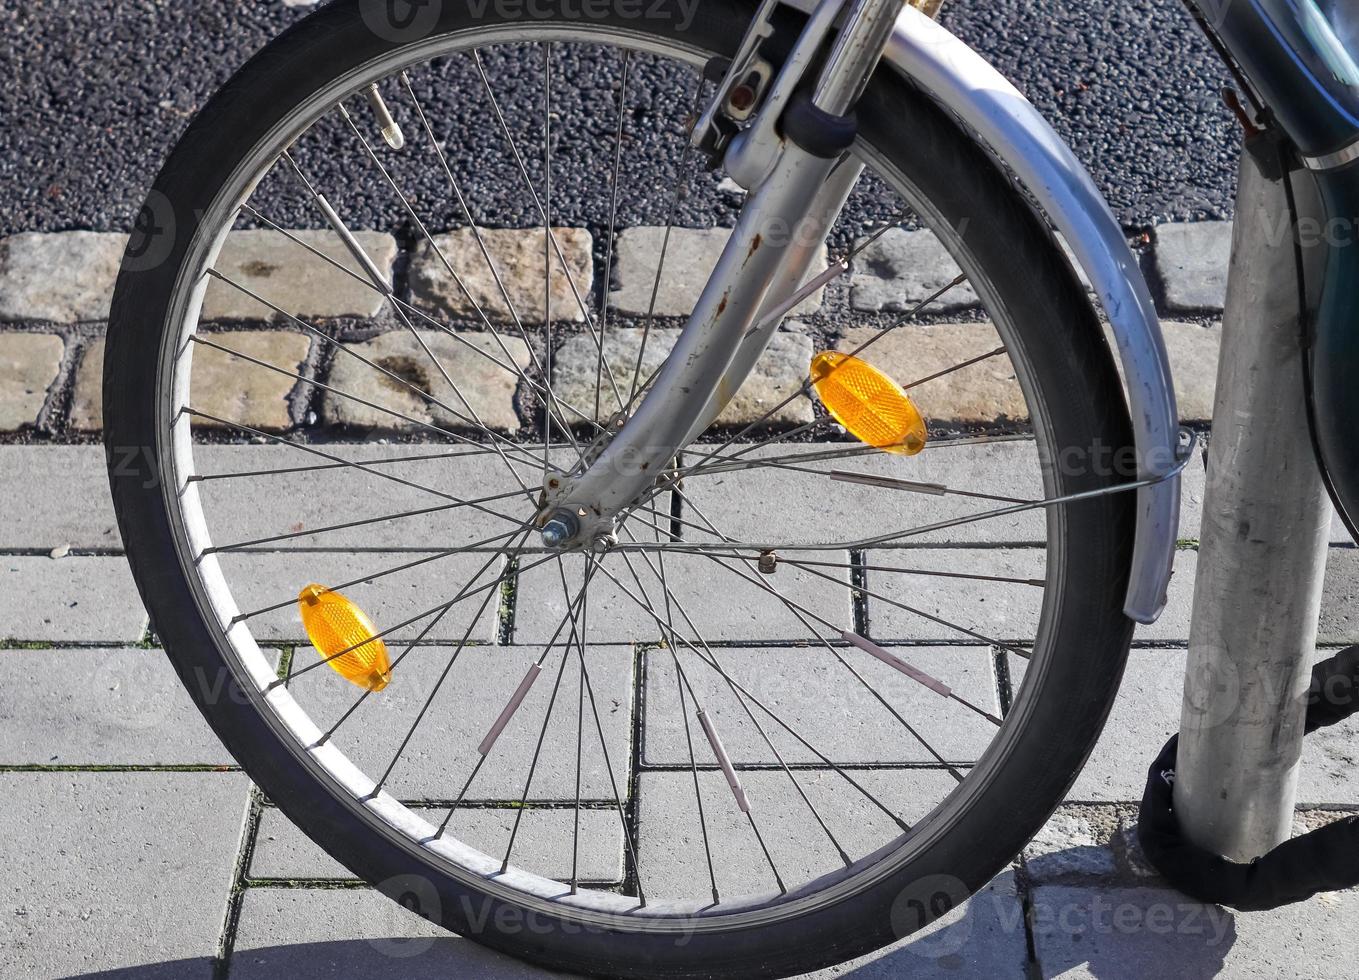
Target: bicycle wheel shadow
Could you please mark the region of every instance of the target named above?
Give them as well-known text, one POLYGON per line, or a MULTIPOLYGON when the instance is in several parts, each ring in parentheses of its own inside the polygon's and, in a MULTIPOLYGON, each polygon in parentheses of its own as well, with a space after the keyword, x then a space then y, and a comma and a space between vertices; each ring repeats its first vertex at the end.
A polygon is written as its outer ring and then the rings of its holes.
MULTIPOLYGON (((462 977, 483 980, 543 980, 568 976, 534 967, 454 936, 422 939, 395 936, 368 940, 343 940, 275 945, 236 951, 231 958, 228 974, 232 980, 345 980, 396 977, 406 980, 445 980, 462 977)), ((213 980, 213 962, 203 957, 112 969, 76 975, 70 980, 213 980)))

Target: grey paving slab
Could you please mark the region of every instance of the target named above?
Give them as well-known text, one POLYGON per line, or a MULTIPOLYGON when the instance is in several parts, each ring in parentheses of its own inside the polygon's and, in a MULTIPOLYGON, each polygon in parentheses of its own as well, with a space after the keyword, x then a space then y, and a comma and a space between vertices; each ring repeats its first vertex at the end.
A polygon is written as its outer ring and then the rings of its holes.
POLYGON ((301 980, 339 980, 343 978, 400 976, 409 980, 446 980, 450 977, 514 980, 567 975, 537 969, 447 932, 375 891, 364 889, 251 888, 245 894, 230 969, 232 980, 277 980, 280 976, 301 980))
MULTIPOLYGON (((681 333, 678 329, 653 327, 649 332, 630 328, 609 330, 604 347, 608 372, 601 377, 598 364, 599 346, 591 336, 580 333, 568 339, 554 356, 554 391, 566 405, 588 417, 606 419, 620 409, 619 394, 625 402, 634 385, 644 382, 665 362, 681 333), (597 383, 600 387, 599 410, 595 412, 597 383), (637 372, 638 353, 642 354, 641 371, 637 372), (644 334, 647 348, 641 350, 644 334)), ((813 351, 812 342, 805 334, 791 330, 780 330, 773 337, 751 373, 715 421, 716 426, 742 425, 763 421, 784 426, 809 422, 814 418, 811 401, 801 395, 778 407, 796 392, 806 378, 813 351)), ((567 410, 568 417, 580 418, 567 410)))
MULTIPOLYGON (((249 869, 252 878, 354 880, 355 876, 308 838, 277 809, 266 807, 263 812, 249 869)), ((560 880, 569 880, 572 872, 572 847, 575 813, 573 809, 526 809, 513 852, 514 865, 560 880)), ((582 809, 578 880, 593 883, 613 883, 623 878, 623 836, 616 810, 582 809)), ((454 822, 458 840, 501 859, 512 830, 516 809, 473 809, 460 812, 454 822)), ((438 808, 412 808, 437 826, 448 811, 438 808)))
MULTIPOLYGON (((232 230, 214 267, 224 276, 296 317, 313 318, 374 315, 384 306, 384 298, 362 276, 364 271, 331 230, 293 230, 288 233, 332 259, 341 269, 276 230, 232 230)), ((203 319, 211 320, 257 319, 283 321, 282 315, 228 283, 216 279, 210 283, 204 301, 203 319)), ((396 239, 385 233, 355 230, 353 235, 379 271, 389 280, 398 249, 396 239)))
MULTIPOLYGON (((851 304, 856 310, 907 311, 939 291, 959 275, 959 266, 931 231, 911 231, 895 228, 888 231, 861 252, 853 262, 851 304)), ((931 304, 931 309, 946 310, 978 305, 978 297, 967 282, 954 287, 931 304)))
POLYGON ((147 619, 124 557, 70 556, 55 560, 47 557, 0 555, 0 636, 18 640, 62 642, 73 641, 134 642, 142 640, 147 619))
POLYGON ((52 383, 56 380, 64 352, 64 343, 61 337, 37 334, 15 333, 0 333, 0 431, 13 431, 36 422, 52 383))
MULTIPOLYGON (((1101 737, 1068 796, 1069 801, 1139 801, 1144 788, 1147 769, 1168 738, 1180 728, 1187 654, 1184 649, 1135 649, 1131 652, 1120 690, 1101 737)), ((1355 775, 1353 746, 1359 731, 1359 719, 1350 719, 1332 728, 1316 732, 1305 739, 1299 776, 1298 804, 1307 805, 1359 803, 1359 776, 1355 775)), ((1229 692, 1211 707, 1216 716, 1227 717, 1234 705, 1229 692)), ((1013 655, 1010 659, 1011 674, 1018 691, 1026 671, 1013 655)), ((1323 659, 1331 654, 1320 650, 1316 659, 1323 659)))
POLYGON ((492 452, 458 455, 465 447, 442 444, 429 445, 330 444, 320 447, 327 455, 360 464, 363 468, 345 467, 288 446, 198 446, 194 451, 199 473, 216 476, 267 471, 267 475, 200 481, 198 491, 213 542, 219 547, 276 536, 302 534, 273 544, 275 548, 352 549, 442 549, 477 543, 510 530, 533 514, 525 498, 518 495, 498 500, 483 499, 520 490, 516 472, 531 487, 541 485, 541 463, 531 470, 527 463, 513 469, 492 452), (315 533, 303 533, 412 511, 428 511, 381 522, 315 533), (294 472, 288 470, 318 466, 329 468, 294 472), (459 501, 483 501, 474 505, 460 506, 459 501), (419 456, 447 457, 400 461, 419 456))
MULTIPOLYGON (((691 642, 808 640, 828 630, 816 617, 850 629, 852 618, 845 553, 838 552, 805 552, 799 557, 840 566, 816 569, 833 580, 783 564, 773 577, 763 578, 747 564, 722 564, 706 556, 670 553, 665 560, 666 583, 673 598, 672 623, 677 635, 691 642), (808 621, 804 623, 785 605, 784 599, 794 604, 808 621), (748 579, 764 581, 776 594, 748 579)), ((658 577, 639 556, 630 559, 637 578, 620 555, 605 560, 595 578, 605 578, 600 593, 593 593, 586 627, 593 643, 614 643, 634 641, 658 642, 664 632, 656 617, 665 618, 664 595, 658 577), (647 612, 642 603, 649 600, 655 615, 647 612)), ((519 643, 543 643, 549 640, 566 615, 568 603, 555 563, 547 563, 520 575, 515 601, 515 640, 519 643)), ((567 582, 573 598, 582 580, 581 562, 566 560, 567 582)), ((570 629, 562 631, 557 642, 563 642, 570 629)))
MULTIPOLYGON (((639 866, 650 899, 690 899, 712 893, 691 771, 644 772, 640 778, 639 866)), ((844 867, 843 862, 827 834, 785 773, 775 771, 742 772, 740 776, 755 820, 777 868, 787 883, 804 882, 844 867)), ((721 771, 708 770, 699 772, 699 785, 718 887, 724 898, 776 892, 776 883, 747 817, 739 810, 721 771)), ((900 836, 900 827, 838 774, 827 770, 799 770, 799 784, 837 840, 853 858, 866 855, 900 836)), ((868 793, 909 822, 924 817, 957 783, 941 770, 854 770, 853 777, 868 793)))
POLYGON ((110 300, 127 239, 124 234, 70 231, 50 234, 24 233, 0 240, 0 320, 44 320, 62 322, 107 320, 110 300))
MULTIPOLYGON (((288 397, 299 381, 223 351, 198 344, 195 349, 192 371, 193 407, 206 414, 269 431, 282 431, 291 425, 288 397)), ((301 373, 311 343, 307 335, 299 331, 216 331, 208 339, 236 352, 274 365, 291 374, 301 373)), ((78 432, 96 432, 103 426, 103 368, 105 341, 100 337, 86 348, 77 367, 68 424, 78 432)), ((229 427, 200 418, 195 424, 207 429, 224 429, 229 427)))
POLYGON ((306 640, 296 600, 301 589, 313 583, 337 590, 358 604, 390 641, 414 640, 423 630, 428 641, 469 639, 478 642, 492 642, 497 636, 500 558, 482 571, 489 555, 466 553, 370 551, 336 552, 226 552, 217 559, 242 615, 248 615, 251 632, 258 641, 306 640), (439 610, 475 581, 471 589, 440 618, 439 610), (279 603, 288 605, 257 616, 251 614, 279 603), (487 593, 495 593, 486 603, 487 593))
POLYGON ((23 831, 3 835, 7 913, 0 917, 0 976, 42 978, 92 974, 175 980, 211 977, 246 810, 248 783, 243 775, 218 773, 0 772, 8 824, 23 831))
POLYGON ((104 451, 101 446, 10 446, 0 446, 0 499, 6 500, 6 520, 0 522, 0 549, 51 549, 64 545, 82 549, 120 548, 120 539, 110 497, 104 451))
MULTIPOLYGON (((617 237, 614 276, 618 288, 610 293, 610 304, 624 312, 644 315, 651 311, 658 316, 687 316, 693 309, 730 235, 730 230, 723 228, 704 229, 672 227, 666 243, 666 227, 640 226, 622 230, 617 237), (662 276, 653 296, 663 245, 665 257, 662 276)), ((794 315, 808 315, 820 308, 823 290, 818 290, 793 310, 794 315)), ((824 245, 810 264, 807 279, 819 273, 826 268, 824 245)))
MULTIPOLYGON (((233 759, 207 725, 162 651, 149 649, 82 649, 0 650, 0 765, 112 765, 231 764, 233 759)), ((225 679, 202 676, 203 691, 209 696, 224 694, 225 679)))
POLYGON ((1028 957, 1022 905, 1017 894, 1012 872, 1001 875, 945 916, 893 946, 834 968, 805 975, 809 978, 853 977, 857 980, 895 980, 900 977, 925 978, 987 977, 999 980, 1017 980, 1028 975, 1028 957))
POLYGON ((1333 548, 1328 551, 1322 602, 1322 610, 1317 639, 1323 643, 1353 643, 1359 641, 1359 548, 1333 548))
POLYGON ((1035 890, 1032 897, 1035 949, 1043 977, 1094 977, 1116 980, 1171 975, 1190 977, 1261 978, 1267 977, 1348 978, 1359 976, 1359 970, 1350 948, 1354 916, 1359 910, 1359 895, 1352 891, 1323 896, 1270 912, 1245 914, 1197 903, 1177 892, 1158 888, 1088 888, 1045 886, 1035 890))
POLYGON ((1212 222, 1169 223, 1160 225, 1155 230, 1155 265, 1164 286, 1167 308, 1175 312, 1184 311, 1221 310, 1224 305, 1231 247, 1232 223, 1228 221, 1212 222))
MULTIPOLYGON (((464 647, 384 787, 400 800, 453 800, 479 757, 476 750, 529 668, 543 653, 539 647, 464 647)), ((366 699, 335 733, 334 744, 375 780, 387 768, 449 662, 453 647, 418 647, 396 668, 389 687, 366 699)), ((504 731, 466 796, 468 800, 517 801, 523 797, 524 784, 562 662, 562 650, 554 650, 545 662, 543 672, 504 731)), ((633 654, 630 647, 595 647, 585 651, 590 682, 620 792, 626 794, 633 712, 632 685, 633 654)), ((564 671, 529 800, 574 800, 579 673, 574 647, 564 671)), ((319 726, 329 728, 355 703, 361 692, 325 666, 294 679, 293 696, 319 726)), ((583 798, 610 801, 614 799, 587 696, 581 777, 583 798)), ((316 652, 304 647, 296 653, 298 666, 314 662, 316 652)))
MULTIPOLYGON (((933 756, 876 697, 875 691, 948 761, 959 763, 975 762, 994 736, 996 727, 956 701, 942 696, 855 648, 837 650, 843 663, 822 645, 801 647, 716 650, 714 654, 723 671, 835 764, 933 763, 933 756)), ((740 700, 716 670, 681 652, 680 663, 692 688, 734 762, 775 764, 778 758, 747 716, 740 700)), ((690 764, 674 660, 668 650, 647 652, 643 758, 648 764, 690 764)), ((988 647, 894 648, 905 662, 946 685, 980 709, 999 715, 991 651, 988 647)), ((750 707, 785 762, 817 763, 823 761, 754 705, 750 707)), ((699 765, 714 766, 717 761, 693 718, 694 703, 689 699, 688 718, 699 765)))
MULTIPOLYGON (((570 639, 568 608, 575 603, 583 580, 585 564, 579 557, 567 556, 560 567, 554 560, 528 568, 518 574, 514 605, 514 641, 523 644, 567 643, 570 639), (563 571, 566 577, 565 588, 562 582, 563 571)), ((591 583, 585 624, 591 642, 597 644, 659 641, 662 631, 657 621, 640 602, 628 597, 642 598, 632 572, 623 561, 606 559, 602 566, 608 573, 598 572, 591 583)), ((662 595, 658 580, 649 570, 645 562, 634 556, 632 564, 645 587, 653 609, 663 616, 662 595)))
POLYGON ((478 308, 495 323, 543 323, 549 311, 554 321, 582 321, 585 317, 575 297, 579 296, 593 317, 596 313, 590 308, 593 280, 591 232, 583 228, 553 227, 555 246, 551 263, 550 302, 545 307, 545 237, 541 227, 534 229, 480 229, 462 228, 433 237, 437 250, 422 240, 415 248, 409 272, 413 301, 418 308, 449 316, 479 321, 478 308), (488 265, 482 247, 490 256, 495 270, 488 265), (457 280, 448 272, 449 265, 457 275, 457 280))
POLYGON ((951 548, 945 549, 872 550, 865 553, 869 634, 877 640, 933 640, 977 643, 976 635, 995 640, 1028 640, 1036 636, 1044 594, 1043 587, 1023 583, 1043 581, 1047 564, 1045 549, 951 548), (1020 579, 1022 583, 945 577, 955 575, 970 575, 1020 579))
MULTIPOLYGON (((1042 493, 1037 449, 1030 440, 1008 440, 979 445, 934 443, 913 458, 875 454, 797 464, 812 470, 756 468, 695 474, 686 478, 684 493, 719 531, 738 540, 810 543, 864 538, 996 509, 992 502, 901 492, 829 479, 832 468, 1026 499, 1039 499, 1042 493)), ((907 539, 921 545, 940 542, 1042 542, 1047 538, 1042 515, 1034 511, 971 522, 907 539)), ((805 454, 854 449, 852 442, 798 445, 775 445, 752 451, 739 458, 798 461, 805 454)), ((722 451, 722 456, 735 457, 746 447, 738 444, 722 451)), ((686 455, 686 465, 695 465, 703 456, 697 450, 686 455)))

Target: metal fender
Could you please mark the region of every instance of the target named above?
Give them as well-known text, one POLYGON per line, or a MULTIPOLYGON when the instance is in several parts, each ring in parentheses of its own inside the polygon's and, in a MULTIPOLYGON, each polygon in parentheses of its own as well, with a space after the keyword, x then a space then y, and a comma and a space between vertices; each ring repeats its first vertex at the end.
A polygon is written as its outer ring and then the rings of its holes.
MULTIPOLYGON (((1166 478, 1137 489, 1138 513, 1131 579, 1123 608, 1137 622, 1152 623, 1164 608, 1174 555, 1179 511, 1179 427, 1168 359, 1152 298, 1120 227, 1085 168, 1030 102, 986 60, 942 26, 908 5, 903 7, 883 59, 960 119, 1021 182, 1065 240, 1100 300, 1113 332, 1124 372, 1135 438, 1139 481, 1166 478)), ((793 6, 808 10, 810 0, 794 0, 793 6)))

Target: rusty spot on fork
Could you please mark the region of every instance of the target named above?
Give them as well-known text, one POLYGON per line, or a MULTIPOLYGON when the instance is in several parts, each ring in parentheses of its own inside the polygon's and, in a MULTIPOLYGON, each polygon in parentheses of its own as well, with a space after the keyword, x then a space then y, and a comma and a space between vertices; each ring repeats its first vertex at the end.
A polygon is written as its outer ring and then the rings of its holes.
POLYGON ((752 240, 748 251, 747 258, 748 259, 762 246, 762 234, 757 233, 752 240))
POLYGON ((724 294, 716 311, 719 316, 725 311, 728 303, 728 294, 724 294))

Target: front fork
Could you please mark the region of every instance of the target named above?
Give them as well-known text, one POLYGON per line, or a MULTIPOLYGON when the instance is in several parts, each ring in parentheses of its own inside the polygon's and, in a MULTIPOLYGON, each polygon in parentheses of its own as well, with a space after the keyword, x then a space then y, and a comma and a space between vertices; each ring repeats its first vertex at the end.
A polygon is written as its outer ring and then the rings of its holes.
MULTIPOLYGON (((726 149, 728 170, 751 190, 735 227, 673 351, 636 410, 583 472, 551 480, 540 519, 546 544, 556 547, 591 543, 612 536, 617 515, 654 484, 676 452, 704 430, 738 390, 792 304, 790 300, 858 179, 862 167, 845 155, 854 135, 852 111, 877 63, 902 6, 902 0, 854 0, 809 96, 801 78, 825 45, 844 0, 822 0, 766 94, 764 106, 749 127, 732 138, 726 149)), ((765 3, 716 97, 725 99, 744 56, 753 54, 775 2, 765 3)), ((710 107, 697 126, 704 126, 715 113, 710 107)))

